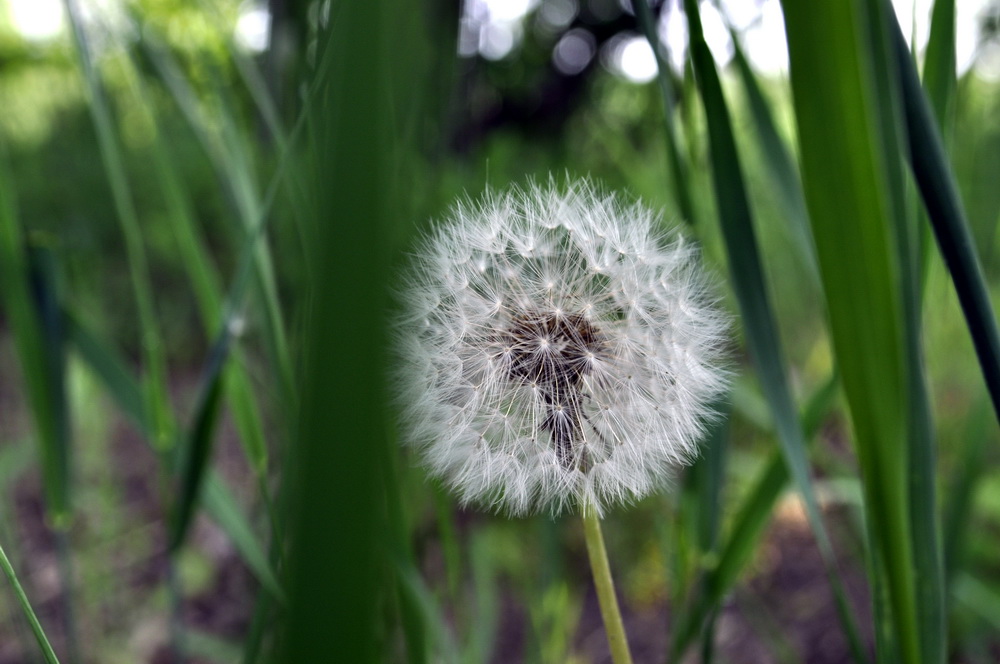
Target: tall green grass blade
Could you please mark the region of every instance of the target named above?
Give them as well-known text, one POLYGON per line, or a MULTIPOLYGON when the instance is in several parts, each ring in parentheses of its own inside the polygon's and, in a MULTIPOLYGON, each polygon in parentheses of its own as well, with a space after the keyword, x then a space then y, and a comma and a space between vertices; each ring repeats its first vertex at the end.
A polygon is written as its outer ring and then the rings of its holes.
MULTIPOLYGON (((167 210, 175 236, 182 264, 186 266, 206 331, 210 336, 221 328, 223 315, 223 298, 220 278, 213 266, 203 237, 197 228, 191 200, 181 181, 177 167, 168 150, 162 132, 156 132, 150 146, 157 183, 162 190, 167 210)), ((267 472, 267 451, 260 419, 246 373, 240 361, 228 365, 227 390, 242 444, 252 467, 261 475, 267 472)), ((140 104, 151 114, 155 114, 155 105, 151 103, 148 87, 132 61, 131 67, 126 70, 132 91, 140 104)), ((239 357, 238 347, 232 350, 239 357)))
POLYGON ((12 587, 24 614, 41 649, 47 664, 58 664, 59 660, 51 646, 43 629, 32 607, 2 546, 0 546, 0 566, 12 587))
MULTIPOLYGON (((748 349, 758 373, 762 388, 773 412, 777 436, 796 486, 801 495, 837 601, 839 615, 855 656, 863 659, 860 643, 843 591, 832 546, 826 531, 812 486, 805 450, 805 441, 786 378, 777 327, 767 293, 744 182, 727 107, 714 61, 703 35, 697 4, 694 0, 684 0, 691 38, 691 58, 706 114, 715 196, 730 266, 731 280, 740 307, 748 349)), ((674 656, 681 654, 674 648, 674 656)))
POLYGON ((884 160, 896 157, 886 144, 895 136, 892 127, 887 130, 879 112, 872 59, 882 55, 869 42, 871 27, 861 2, 811 3, 800 0, 784 0, 794 103, 799 132, 804 186, 815 239, 836 357, 851 414, 862 475, 873 558, 873 586, 885 588, 891 610, 892 632, 901 662, 922 662, 915 595, 908 495, 908 425, 909 390, 902 324, 903 306, 897 289, 901 272, 892 246, 897 199, 890 189, 891 168, 884 160))
MULTIPOLYGON (((152 424, 140 398, 138 384, 121 359, 109 346, 82 325, 76 317, 68 312, 64 312, 67 338, 85 363, 91 369, 120 409, 146 437, 148 443, 152 430, 152 424)), ((201 495, 201 501, 207 511, 230 539, 243 559, 261 584, 276 597, 282 598, 282 590, 266 554, 262 548, 258 538, 231 493, 214 471, 209 470, 201 495)))
POLYGON ((88 105, 96 131, 102 160, 125 241, 127 258, 139 317, 144 365, 146 376, 142 384, 145 406, 151 414, 153 444, 159 449, 166 449, 173 441, 173 435, 169 428, 171 410, 166 390, 166 359, 153 304, 154 299, 149 267, 137 213, 129 186, 121 148, 117 139, 112 114, 101 84, 100 77, 91 59, 88 40, 75 0, 64 0, 88 96, 88 105))
MULTIPOLYGON (((387 339, 388 239, 394 195, 391 161, 394 134, 385 82, 398 58, 389 58, 389 2, 337 3, 337 17, 320 36, 321 60, 331 59, 329 82, 311 106, 315 131, 311 141, 315 159, 309 183, 316 198, 310 246, 314 252, 310 286, 311 307, 304 331, 304 356, 301 386, 302 404, 289 479, 292 543, 288 561, 290 603, 280 660, 302 662, 336 659, 360 663, 384 661, 386 654, 377 627, 386 523, 379 489, 388 448, 385 384, 387 339)), ((412 7, 394 3, 391 16, 407 26, 416 23, 412 7)))
POLYGON ((945 597, 936 493, 936 452, 931 407, 926 385, 921 345, 924 250, 922 246, 924 233, 913 210, 908 209, 902 159, 898 157, 905 142, 905 128, 897 67, 903 66, 895 56, 894 33, 901 37, 891 4, 869 3, 873 57, 872 62, 879 102, 877 106, 888 176, 887 183, 890 196, 899 260, 905 366, 909 419, 908 448, 908 497, 914 573, 919 582, 915 588, 921 655, 924 662, 944 662, 946 652, 945 597))
POLYGON ((656 31, 656 21, 649 4, 649 0, 631 0, 639 26, 655 55, 658 70, 657 79, 662 99, 667 156, 674 190, 680 212, 685 222, 692 225, 697 225, 698 217, 690 190, 690 180, 675 124, 675 106, 674 83, 665 48, 656 31))
POLYGON ((910 156, 914 177, 918 185, 940 250, 953 280, 995 411, 1000 418, 1000 340, 995 316, 956 184, 928 103, 921 88, 911 61, 903 56, 904 42, 896 25, 893 40, 905 106, 905 115, 910 156))

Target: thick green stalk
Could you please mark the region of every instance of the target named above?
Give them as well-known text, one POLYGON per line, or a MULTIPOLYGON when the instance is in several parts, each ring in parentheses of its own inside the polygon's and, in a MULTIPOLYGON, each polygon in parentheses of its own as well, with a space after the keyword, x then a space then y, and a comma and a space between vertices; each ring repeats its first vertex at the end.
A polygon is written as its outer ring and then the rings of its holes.
POLYGON ((632 661, 610 571, 609 564, 598 517, 595 509, 591 506, 585 506, 583 510, 583 520, 586 543, 601 612, 614 664, 631 664, 632 661))

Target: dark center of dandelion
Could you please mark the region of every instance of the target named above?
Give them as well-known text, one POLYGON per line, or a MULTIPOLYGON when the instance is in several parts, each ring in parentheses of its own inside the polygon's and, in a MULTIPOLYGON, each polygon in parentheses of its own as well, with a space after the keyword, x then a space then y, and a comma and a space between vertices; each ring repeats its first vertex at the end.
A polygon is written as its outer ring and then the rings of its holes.
POLYGON ((574 442, 582 439, 583 421, 581 384, 584 377, 592 371, 594 362, 604 351, 603 337, 598 329, 582 315, 551 312, 531 312, 514 316, 502 339, 508 361, 507 369, 509 377, 534 388, 546 405, 546 416, 540 426, 551 435, 560 462, 567 470, 574 465, 574 442))

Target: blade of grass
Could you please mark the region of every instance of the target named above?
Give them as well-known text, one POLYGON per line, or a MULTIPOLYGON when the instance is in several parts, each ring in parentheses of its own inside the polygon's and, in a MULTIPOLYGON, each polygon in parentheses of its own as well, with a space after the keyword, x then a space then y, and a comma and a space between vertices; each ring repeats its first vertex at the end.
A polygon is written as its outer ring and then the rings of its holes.
POLYGON ((59 573, 61 578, 64 628, 69 661, 75 662, 80 660, 72 592, 74 587, 68 537, 72 514, 70 486, 70 415, 66 396, 65 345, 64 332, 61 318, 55 259, 50 249, 42 245, 26 246, 16 214, 16 205, 9 184, 5 154, 0 153, 0 287, 0 301, 8 312, 31 408, 40 455, 47 521, 55 537, 59 573))
MULTIPOLYGON (((873 28, 861 2, 811 3, 800 0, 783 0, 791 67, 792 91, 800 138, 803 179, 826 298, 833 343, 852 420, 864 487, 867 529, 871 536, 873 587, 883 589, 891 607, 889 619, 900 660, 911 664, 923 661, 919 637, 908 493, 908 410, 910 402, 901 300, 899 255, 892 246, 899 202, 890 187, 893 170, 885 160, 896 158, 889 146, 895 130, 886 128, 879 110, 874 59, 884 56, 868 41, 873 28)), ((881 641, 879 658, 888 656, 881 641)))
POLYGON ((1000 630, 1000 594, 992 587, 968 574, 961 574, 956 578, 954 593, 957 599, 969 607, 990 624, 994 630, 1000 630))
MULTIPOLYGON (((389 3, 338 3, 338 16, 320 36, 320 48, 331 60, 329 83, 310 107, 316 132, 310 140, 316 159, 309 183, 315 196, 310 247, 315 251, 309 292, 311 309, 304 330, 304 369, 300 385, 302 403, 289 479, 292 546, 288 558, 289 609, 280 656, 285 661, 303 662, 328 660, 334 643, 337 659, 360 663, 384 661, 386 653, 377 628, 384 546, 380 541, 387 529, 379 488, 388 447, 385 390, 387 330, 388 234, 396 191, 390 178, 394 134, 384 82, 395 59, 389 57, 389 3)), ((392 17, 411 26, 413 7, 394 3, 392 17)))
POLYGON ((214 470, 210 470, 205 478, 200 499, 206 511, 228 536, 247 565, 264 588, 277 600, 283 604, 286 600, 285 593, 271 564, 248 520, 225 482, 214 470))
MULTIPOLYGON (((705 571, 700 593, 696 596, 683 617, 677 631, 686 634, 683 638, 687 642, 694 636, 689 632, 705 622, 734 586, 742 569, 755 551, 773 512, 776 501, 785 490, 791 478, 782 450, 775 450, 747 498, 742 502, 727 539, 721 547, 716 562, 705 571)), ((806 434, 806 440, 811 441, 830 406, 838 385, 835 374, 810 397, 802 415, 802 427, 806 434)))
POLYGON ((923 234, 918 217, 908 209, 902 159, 892 156, 901 154, 905 143, 905 128, 897 67, 901 65, 894 54, 893 31, 901 36, 891 3, 869 4, 876 89, 880 91, 878 108, 889 176, 888 189, 891 198, 901 281, 904 352, 909 417, 908 452, 908 498, 914 574, 919 581, 915 587, 921 656, 925 662, 944 662, 946 654, 945 591, 936 492, 936 450, 931 406, 926 384, 921 344, 924 249, 923 234))
MULTIPOLYGON (((767 293, 744 182, 727 107, 714 61, 703 35, 697 3, 693 0, 684 0, 691 38, 691 58, 706 114, 715 196, 731 271, 731 280, 741 312, 748 349, 758 373, 762 388, 773 412, 777 436, 793 479, 801 496, 837 602, 838 613, 855 658, 864 659, 857 631, 845 598, 832 545, 827 534, 813 489, 805 452, 806 444, 786 378, 777 327, 767 293)), ((680 655, 675 638, 674 657, 680 655)))
POLYGON ((14 193, 11 189, 5 154, 0 151, 0 297, 10 324, 35 427, 42 466, 48 516, 56 528, 64 525, 70 517, 68 444, 69 426, 64 387, 64 359, 63 332, 58 315, 52 315, 59 307, 50 281, 52 269, 51 256, 41 249, 35 250, 34 261, 17 217, 14 193))
POLYGON ((894 23, 893 39, 904 102, 909 152, 913 174, 921 193, 939 248, 953 280, 995 411, 1000 418, 1000 343, 995 316, 956 184, 945 154, 941 138, 911 61, 901 53, 906 44, 894 23))
POLYGON ((683 150, 680 145, 674 119, 675 106, 674 83, 664 45, 657 35, 655 18, 649 5, 649 0, 632 0, 632 4, 639 26, 655 55, 658 70, 657 79, 662 98, 664 125, 667 155, 673 187, 681 214, 685 222, 691 225, 698 225, 698 217, 690 190, 690 179, 685 161, 682 156, 683 150))
POLYGON ((116 135, 113 118, 102 87, 98 73, 91 59, 87 37, 75 0, 63 0, 69 20, 77 53, 88 95, 88 105, 96 131, 102 160, 126 246, 126 253, 140 324, 141 344, 146 375, 142 383, 142 393, 151 416, 153 443, 158 450, 169 448, 174 438, 169 427, 171 411, 166 391, 166 359, 153 304, 153 291, 149 268, 135 205, 131 195, 122 154, 116 135))
POLYGON ((12 587, 24 614, 29 623, 47 664, 58 664, 59 661, 49 642, 45 633, 30 603, 2 546, 0 546, 0 566, 12 587))

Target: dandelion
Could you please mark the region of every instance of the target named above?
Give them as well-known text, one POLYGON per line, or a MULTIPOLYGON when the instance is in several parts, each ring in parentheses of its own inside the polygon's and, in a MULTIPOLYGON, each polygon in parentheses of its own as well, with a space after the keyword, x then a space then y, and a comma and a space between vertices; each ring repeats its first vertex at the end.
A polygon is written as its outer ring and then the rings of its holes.
POLYGON ((713 402, 727 382, 719 361, 727 323, 709 295, 694 247, 675 231, 664 231, 656 214, 642 204, 627 204, 583 181, 561 189, 552 184, 489 194, 481 203, 463 202, 421 243, 401 294, 406 308, 399 325, 399 387, 405 413, 404 435, 432 473, 446 483, 464 502, 515 515, 544 511, 556 513, 588 506, 599 515, 611 505, 634 501, 662 487, 679 467, 693 460, 713 402))

